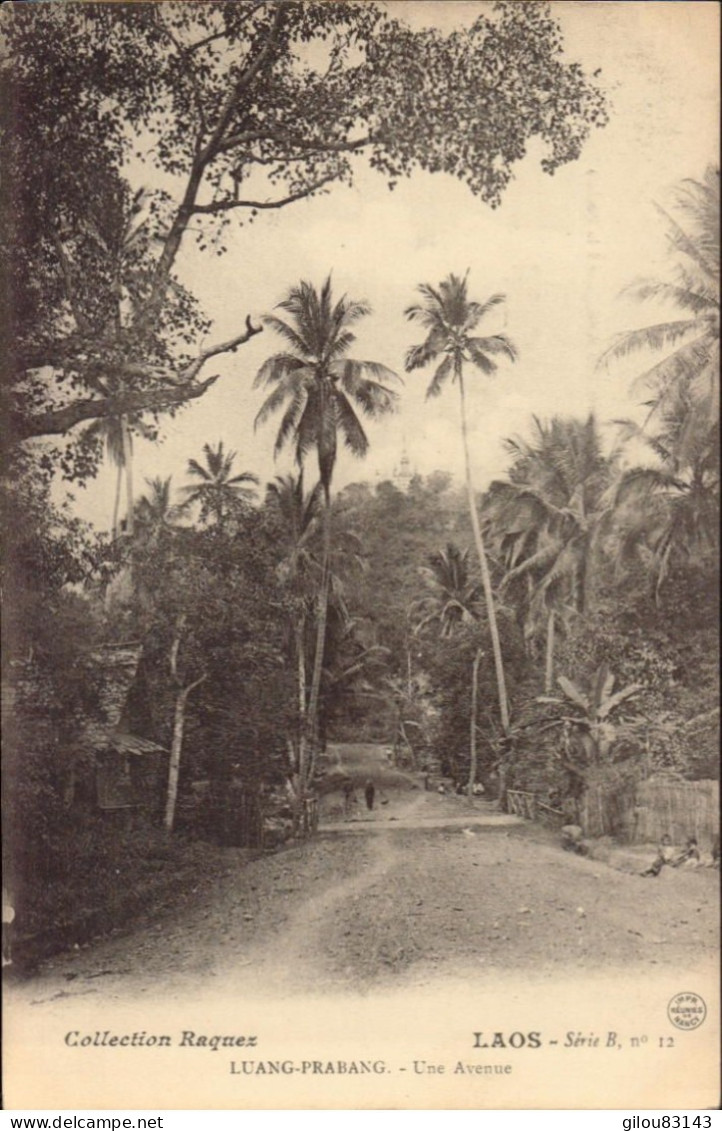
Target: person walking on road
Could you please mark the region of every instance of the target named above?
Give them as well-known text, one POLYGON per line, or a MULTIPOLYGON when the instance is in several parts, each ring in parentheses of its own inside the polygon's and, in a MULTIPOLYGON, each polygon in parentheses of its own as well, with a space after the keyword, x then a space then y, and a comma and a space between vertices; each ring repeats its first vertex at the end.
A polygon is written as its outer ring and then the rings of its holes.
POLYGON ((368 810, 373 810, 375 794, 375 787, 372 780, 368 780, 365 787, 365 797, 368 810))
POLYGON ((347 820, 351 819, 352 809, 355 802, 353 781, 351 779, 347 779, 343 785, 344 809, 344 815, 347 820))

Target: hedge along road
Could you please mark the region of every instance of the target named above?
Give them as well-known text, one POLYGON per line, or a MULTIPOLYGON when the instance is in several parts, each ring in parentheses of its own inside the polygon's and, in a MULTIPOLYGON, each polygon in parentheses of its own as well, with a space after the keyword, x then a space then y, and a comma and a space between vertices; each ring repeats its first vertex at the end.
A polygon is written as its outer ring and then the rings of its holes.
POLYGON ((718 952, 717 872, 705 869, 689 872, 664 869, 657 879, 616 871, 597 861, 563 853, 554 834, 540 827, 498 813, 490 802, 425 792, 420 779, 390 768, 380 747, 338 747, 341 775, 351 775, 358 795, 350 820, 344 820, 341 788, 322 797, 322 822, 318 837, 248 862, 238 849, 222 850, 217 870, 170 910, 129 927, 128 931, 56 957, 29 979, 9 987, 9 1000, 37 1003, 100 995, 104 999, 133 999, 140 994, 202 997, 205 992, 253 997, 286 997, 292 994, 383 991, 387 987, 431 985, 440 978, 526 973, 535 977, 592 973, 603 969, 707 965, 718 952), (370 777, 376 788, 373 811, 366 808, 362 788, 370 777))

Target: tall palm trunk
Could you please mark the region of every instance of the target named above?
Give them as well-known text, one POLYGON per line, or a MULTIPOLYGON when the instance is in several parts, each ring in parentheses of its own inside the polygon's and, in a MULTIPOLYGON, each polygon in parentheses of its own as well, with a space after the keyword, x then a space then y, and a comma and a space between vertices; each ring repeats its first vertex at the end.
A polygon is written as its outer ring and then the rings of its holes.
POLYGON ((546 646, 545 665, 544 688, 545 694, 551 694, 553 688, 554 666, 555 628, 555 611, 551 609, 548 615, 547 625, 546 646))
POLYGON ((132 439, 129 428, 127 418, 123 416, 121 425, 122 429, 123 459, 126 478, 126 499, 127 509, 126 532, 131 537, 134 532, 134 511, 132 457, 132 439))
MULTIPOLYGON (((297 792, 299 801, 303 801, 307 771, 308 747, 307 718, 307 680, 305 650, 305 614, 302 614, 296 625, 297 679, 299 729, 298 734, 298 781, 301 787, 297 792)), ((300 812, 295 812, 295 824, 300 828, 300 812)))
POLYGON ((318 745, 318 724, 320 691, 324 657, 330 587, 330 551, 331 541, 330 518, 330 489, 324 482, 323 546, 322 577, 317 606, 316 642, 307 717, 307 730, 310 752, 307 777, 303 784, 304 788, 313 779, 318 745))
POLYGON ((457 361, 455 367, 460 392, 461 410, 461 423, 465 463, 466 484, 473 535, 479 560, 492 644, 502 728, 506 735, 509 730, 509 710, 499 633, 488 565, 477 512, 471 473, 464 388, 461 364, 457 361))
POLYGON ((112 527, 114 540, 118 538, 120 532, 119 527, 119 517, 120 501, 123 473, 123 468, 122 463, 118 463, 117 470, 115 496, 114 501, 112 527))
POLYGON ((476 781, 477 767, 477 729, 478 707, 478 673, 480 661, 482 654, 481 649, 477 649, 472 666, 472 675, 470 725, 470 769, 468 785, 468 794, 470 799, 473 795, 473 787, 476 781))

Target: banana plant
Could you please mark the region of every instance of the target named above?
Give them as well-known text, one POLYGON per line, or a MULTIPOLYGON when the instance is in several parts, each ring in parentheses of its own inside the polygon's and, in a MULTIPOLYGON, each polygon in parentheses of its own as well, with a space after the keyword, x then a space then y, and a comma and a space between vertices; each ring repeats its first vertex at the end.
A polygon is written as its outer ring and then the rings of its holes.
POLYGON ((564 712, 554 721, 564 726, 567 732, 572 729, 584 753, 587 766, 599 765, 609 761, 611 750, 618 738, 629 734, 629 724, 611 719, 612 713, 623 703, 631 699, 643 689, 641 684, 634 683, 614 692, 615 677, 606 664, 602 664, 595 673, 587 692, 566 676, 559 676, 557 681, 564 694, 564 698, 543 696, 538 698, 538 702, 559 706, 564 712), (576 709, 570 714, 570 708, 576 709))

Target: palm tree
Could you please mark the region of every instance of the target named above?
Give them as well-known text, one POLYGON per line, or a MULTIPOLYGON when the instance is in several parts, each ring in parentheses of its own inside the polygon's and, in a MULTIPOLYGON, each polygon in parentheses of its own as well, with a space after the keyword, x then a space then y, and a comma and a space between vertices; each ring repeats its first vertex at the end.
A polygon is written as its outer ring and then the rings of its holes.
MULTIPOLYGON (((429 566, 421 572, 429 592, 417 602, 415 609, 420 618, 417 623, 416 632, 421 632, 430 625, 436 624, 442 637, 450 637, 462 626, 473 626, 478 624, 478 611, 483 589, 471 578, 467 550, 462 550, 453 543, 448 543, 446 549, 435 552, 429 559, 429 566)), ((470 797, 476 780, 477 762, 478 672, 482 652, 481 648, 476 648, 472 665, 470 723, 470 768, 468 786, 468 793, 470 797)))
POLYGON ((216 448, 207 443, 203 446, 205 466, 195 459, 189 459, 187 467, 188 474, 198 481, 182 488, 186 496, 185 507, 200 504, 200 521, 205 524, 212 520, 218 527, 222 526, 233 511, 243 502, 250 502, 255 496, 255 492, 248 484, 258 484, 258 476, 246 471, 233 475, 233 465, 237 452, 225 452, 223 442, 219 441, 216 448))
POLYGON ((123 482, 125 478, 126 502, 126 533, 132 536, 134 507, 132 462, 133 458, 132 430, 136 430, 142 435, 150 437, 154 433, 145 426, 137 415, 131 418, 126 414, 113 415, 95 421, 86 428, 84 434, 86 440, 92 443, 100 439, 103 443, 109 462, 116 467, 117 471, 112 524, 113 536, 117 539, 120 534, 120 504, 123 482))
POLYGON ((426 595, 416 602, 414 609, 417 619, 416 629, 417 633, 431 624, 436 624, 442 637, 451 637, 458 626, 476 623, 478 608, 482 592, 478 583, 474 582, 470 575, 468 550, 463 550, 453 543, 448 543, 446 549, 437 551, 429 557, 429 565, 420 571, 428 591, 426 595))
POLYGON ((628 436, 643 440, 657 458, 656 466, 643 466, 630 469, 619 479, 614 498, 618 564, 622 567, 640 556, 650 571, 655 587, 655 599, 659 603, 664 583, 674 565, 693 560, 698 563, 717 561, 719 548, 719 433, 718 428, 688 436, 689 392, 680 390, 674 403, 668 398, 660 428, 655 435, 649 435, 632 422, 623 422, 628 436))
MULTIPOLYGON (((321 488, 319 483, 307 495, 304 491, 302 470, 296 475, 277 476, 274 482, 267 485, 266 503, 280 518, 284 552, 280 570, 296 605, 292 628, 296 661, 298 706, 297 765, 300 785, 306 786, 301 780, 307 769, 307 697, 306 628, 312 583, 319 572, 310 544, 317 530, 321 504, 321 488)), ((303 798, 302 788, 296 790, 297 796, 303 798)))
POLYGON ((642 280, 628 289, 640 300, 656 300, 676 307, 687 316, 619 334, 603 355, 599 364, 603 365, 641 350, 664 351, 664 356, 637 379, 638 386, 648 391, 647 405, 651 419, 664 413, 680 391, 686 391, 688 398, 688 415, 679 441, 683 449, 694 442, 694 432, 706 432, 717 419, 719 411, 720 242, 719 215, 719 169, 710 165, 701 181, 686 179, 677 189, 676 202, 683 223, 659 208, 666 222, 668 242, 676 258, 676 268, 672 280, 642 280))
POLYGON ((518 437, 505 441, 506 450, 515 458, 507 480, 491 483, 485 506, 493 532, 508 566, 503 581, 504 588, 521 581, 528 584, 525 634, 534 633, 539 620, 546 620, 547 632, 545 687, 549 690, 553 681, 554 632, 557 618, 566 608, 583 616, 587 610, 600 531, 608 511, 608 495, 615 459, 604 455, 595 418, 591 413, 585 421, 557 416, 547 423, 533 416, 533 434, 529 442, 518 437))
POLYGON ((406 371, 424 367, 443 358, 435 370, 427 391, 427 398, 438 396, 449 377, 459 386, 462 438, 464 451, 467 493, 474 539, 479 560, 495 663, 501 721, 505 734, 509 728, 509 711, 502 654, 488 564, 477 512, 470 463, 464 380, 464 364, 469 363, 488 377, 497 371, 497 357, 502 356, 514 362, 518 352, 506 335, 475 336, 474 332, 486 313, 504 301, 504 295, 494 294, 484 303, 471 302, 467 293, 467 275, 463 279, 451 274, 435 289, 425 283, 418 288, 425 301, 422 305, 411 306, 405 312, 408 319, 419 322, 428 331, 424 342, 409 349, 406 358, 406 371))
POLYGON ((284 572, 294 591, 305 592, 307 588, 306 579, 313 570, 309 543, 317 527, 321 501, 321 488, 319 483, 307 494, 304 489, 303 470, 297 475, 277 476, 274 482, 267 484, 266 503, 281 518, 281 535, 286 553, 284 557, 284 572))
POLYGON ((291 317, 286 319, 270 314, 263 320, 287 342, 287 351, 271 356, 259 370, 254 384, 271 390, 256 416, 256 428, 283 409, 274 449, 276 455, 288 444, 292 445, 299 468, 312 451, 316 454, 323 501, 323 578, 319 589, 316 644, 307 719, 313 761, 318 734, 318 708, 327 621, 330 578, 330 493, 340 437, 353 456, 364 457, 370 444, 355 408, 373 420, 394 409, 397 395, 387 384, 398 379, 395 373, 376 362, 352 360, 346 356, 356 339, 351 327, 370 312, 368 304, 343 297, 333 302, 330 275, 319 291, 307 281, 293 287, 278 308, 291 317))
POLYGON ((145 480, 149 491, 139 498, 135 507, 136 526, 147 542, 156 542, 163 533, 173 529, 181 508, 172 504, 172 476, 165 478, 157 477, 145 480))

